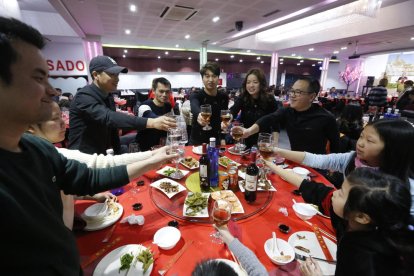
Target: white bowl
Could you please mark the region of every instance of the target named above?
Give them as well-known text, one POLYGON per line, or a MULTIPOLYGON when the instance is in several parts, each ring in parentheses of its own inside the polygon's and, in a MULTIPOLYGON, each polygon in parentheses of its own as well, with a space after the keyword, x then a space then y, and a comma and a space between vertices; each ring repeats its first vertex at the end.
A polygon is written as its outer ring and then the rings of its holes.
POLYGON ((153 239, 153 243, 158 245, 161 249, 168 250, 173 248, 177 244, 181 237, 181 233, 180 232, 177 228, 169 226, 160 229, 156 232, 153 239))
POLYGON ((104 203, 97 203, 90 206, 84 211, 84 215, 87 219, 94 220, 92 219, 96 220, 101 219, 105 217, 108 211, 108 205, 105 201, 104 203))
POLYGON ((305 203, 295 203, 297 204, 293 204, 292 207, 296 215, 300 218, 304 220, 308 220, 312 218, 313 216, 317 214, 317 210, 314 208, 305 203))
POLYGON ((310 173, 310 171, 305 168, 301 167, 295 167, 291 170, 297 174, 304 178, 307 178, 310 173))
POLYGON ((266 241, 264 245, 264 249, 267 255, 274 264, 280 265, 284 265, 289 263, 293 261, 295 257, 295 252, 293 248, 289 243, 284 240, 277 238, 277 244, 280 251, 283 251, 283 255, 285 256, 289 256, 291 257, 285 260, 279 259, 275 259, 275 254, 272 252, 273 246, 272 247, 273 239, 271 238, 266 241))

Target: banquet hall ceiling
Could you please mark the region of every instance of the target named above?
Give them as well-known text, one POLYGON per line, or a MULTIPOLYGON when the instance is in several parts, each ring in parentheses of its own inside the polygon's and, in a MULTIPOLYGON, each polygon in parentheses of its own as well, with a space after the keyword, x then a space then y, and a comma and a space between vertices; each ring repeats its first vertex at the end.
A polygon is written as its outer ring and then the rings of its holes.
MULTIPOLYGON (((409 39, 414 36, 414 16, 404 16, 408 11, 402 10, 390 22, 390 27, 382 23, 377 26, 372 26, 373 31, 369 33, 369 27, 361 27, 361 32, 356 28, 352 30, 333 29, 322 36, 314 35, 303 36, 307 39, 296 38, 283 43, 257 43, 255 36, 250 33, 240 37, 234 38, 239 32, 235 28, 235 21, 243 21, 242 32, 301 10, 308 9, 304 13, 266 27, 274 27, 352 2, 349 0, 242 0, 131 0, 18 0, 22 11, 49 12, 57 12, 79 37, 100 38, 104 45, 137 46, 159 47, 196 50, 200 48, 202 42, 206 42, 209 50, 236 52, 245 52, 249 50, 255 53, 269 53, 276 50, 280 56, 287 56, 293 53, 306 57, 317 58, 334 55, 333 51, 345 46, 348 48, 336 54, 340 59, 352 55, 355 50, 355 41, 358 41, 358 53, 363 54, 414 48, 414 40, 409 39), (132 13, 129 9, 131 3, 137 5, 137 11, 132 13), (217 15, 221 19, 215 23, 211 19, 217 15), (125 34, 126 29, 130 30, 130 35, 125 34), (189 39, 183 38, 187 34, 191 35, 189 39), (315 48, 311 53, 308 48, 315 48), (352 34, 347 37, 347 33, 352 34), (218 42, 216 46, 212 44, 218 42)), ((403 4, 413 4, 414 0, 384 0, 378 15, 380 19, 382 10, 403 4)), ((50 39, 57 41, 62 38, 51 34, 50 39)))

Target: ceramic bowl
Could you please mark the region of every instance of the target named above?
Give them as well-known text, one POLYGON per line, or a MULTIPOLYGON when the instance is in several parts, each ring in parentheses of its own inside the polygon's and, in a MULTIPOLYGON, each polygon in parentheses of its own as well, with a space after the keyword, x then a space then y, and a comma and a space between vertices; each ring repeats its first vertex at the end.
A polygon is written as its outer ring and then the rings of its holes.
POLYGON ((97 220, 101 219, 105 217, 108 211, 108 205, 105 201, 104 203, 97 203, 90 206, 84 211, 84 215, 87 219, 92 220, 97 220))
POLYGON ((177 228, 169 226, 160 229, 156 232, 153 239, 153 243, 158 245, 161 249, 168 250, 174 248, 176 244, 177 244, 181 237, 181 233, 180 232, 177 228))
POLYGON ((275 264, 280 265, 284 265, 289 263, 293 261, 295 257, 295 253, 293 248, 289 243, 284 240, 277 238, 277 244, 280 252, 283 252, 283 255, 279 255, 274 253, 273 250, 273 238, 269 239, 265 242, 264 247, 266 253, 270 260, 275 264))
POLYGON ((295 167, 291 170, 293 170, 293 172, 299 175, 304 178, 307 178, 310 173, 310 171, 305 168, 301 167, 295 167))
POLYGON ((317 210, 314 208, 305 203, 296 203, 292 205, 292 207, 296 215, 303 220, 308 220, 312 218, 313 216, 317 214, 317 210))

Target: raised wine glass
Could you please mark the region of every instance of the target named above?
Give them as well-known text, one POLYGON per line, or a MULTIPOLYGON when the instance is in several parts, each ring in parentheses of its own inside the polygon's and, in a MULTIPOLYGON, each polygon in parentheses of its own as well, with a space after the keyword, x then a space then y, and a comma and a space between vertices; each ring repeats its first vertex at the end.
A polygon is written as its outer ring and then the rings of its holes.
MULTIPOLYGON (((271 160, 273 156, 273 138, 272 134, 268 133, 259 133, 257 143, 260 154, 265 160, 271 161, 271 160)), ((260 176, 261 174, 260 182, 264 183, 266 179, 267 169, 263 164, 262 170, 260 176)))
MULTIPOLYGON (((215 201, 212 210, 212 217, 215 224, 215 225, 219 227, 224 225, 227 224, 231 217, 232 208, 232 204, 228 201, 221 199, 217 199, 219 200, 215 201)), ((213 243, 222 244, 223 242, 220 233, 217 231, 215 231, 210 234, 211 240, 213 243)))
MULTIPOLYGON (((231 118, 230 110, 221 110, 221 120, 224 124, 228 124, 231 118)), ((228 128, 228 126, 226 129, 222 130, 222 133, 226 133, 225 134, 229 133, 228 128)))
POLYGON ((176 165, 175 167, 175 171, 171 174, 171 177, 174 178, 178 179, 182 177, 182 172, 178 169, 178 165, 180 161, 184 156, 184 146, 181 141, 182 133, 182 129, 178 128, 169 128, 167 134, 167 143, 168 147, 167 152, 169 154, 178 154, 177 158, 174 158, 173 161, 176 165))
POLYGON ((208 122, 207 125, 202 128, 203 130, 207 131, 212 129, 212 127, 208 124, 210 124, 210 120, 212 113, 211 105, 210 104, 200 105, 200 113, 203 119, 208 122))
POLYGON ((235 121, 234 123, 233 121, 233 125, 231 129, 231 134, 232 138, 236 141, 236 145, 234 147, 234 152, 239 153, 241 152, 242 146, 240 142, 241 139, 243 135, 243 124, 239 122, 235 121))

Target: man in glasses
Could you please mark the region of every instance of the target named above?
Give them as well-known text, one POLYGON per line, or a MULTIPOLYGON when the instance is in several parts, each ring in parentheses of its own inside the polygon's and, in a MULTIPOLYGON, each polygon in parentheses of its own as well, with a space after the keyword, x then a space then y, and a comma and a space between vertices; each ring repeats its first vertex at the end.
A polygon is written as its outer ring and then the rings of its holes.
MULTIPOLYGON (((147 118, 152 118, 154 119, 167 114, 172 114, 172 106, 169 100, 171 92, 171 83, 165 78, 161 77, 159 78, 155 78, 152 83, 152 88, 154 95, 154 99, 149 99, 143 102, 140 106, 138 110, 138 117, 147 118)), ((161 140, 166 138, 166 131, 155 129, 145 129, 137 133, 136 140, 142 152, 143 151, 150 150, 152 146, 162 144, 161 140)))
POLYGON ((119 80, 119 73, 128 73, 128 69, 117 65, 116 61, 107 56, 96 56, 90 62, 89 68, 93 81, 91 84, 84 87, 78 91, 71 105, 70 112, 69 149, 77 149, 82 152, 92 154, 105 154, 107 149, 113 148, 115 154, 121 154, 120 140, 118 133, 118 128, 125 128, 141 130, 147 128, 153 128, 163 130, 176 126, 174 119, 163 116, 156 118, 145 118, 132 116, 115 111, 115 104, 111 93, 116 92, 119 80))
POLYGON ((273 113, 263 117, 257 121, 254 125, 249 128, 244 130, 243 137, 248 137, 258 132, 266 126, 272 125, 275 128, 279 124, 283 125, 286 129, 288 135, 292 150, 299 151, 305 151, 320 154, 325 154, 328 140, 330 142, 330 152, 338 152, 339 148, 339 134, 334 116, 317 104, 312 104, 320 89, 319 81, 308 78, 299 78, 288 92, 290 97, 290 107, 282 108, 273 113))

